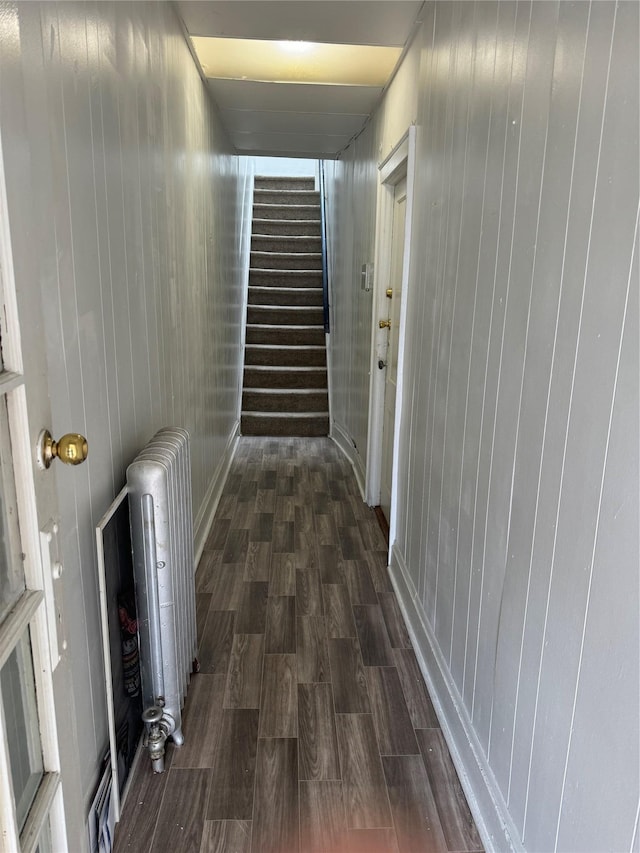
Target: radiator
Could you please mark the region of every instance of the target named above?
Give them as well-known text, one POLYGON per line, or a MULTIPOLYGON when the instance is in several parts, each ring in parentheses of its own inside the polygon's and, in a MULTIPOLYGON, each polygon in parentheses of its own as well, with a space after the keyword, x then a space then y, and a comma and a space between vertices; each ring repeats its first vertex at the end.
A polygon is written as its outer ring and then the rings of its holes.
POLYGON ((127 469, 127 480, 139 640, 143 719, 145 726, 144 740, 155 772, 163 772, 165 743, 169 737, 178 747, 184 743, 181 714, 191 673, 197 666, 197 647, 189 434, 181 428, 165 428, 158 432, 127 469))

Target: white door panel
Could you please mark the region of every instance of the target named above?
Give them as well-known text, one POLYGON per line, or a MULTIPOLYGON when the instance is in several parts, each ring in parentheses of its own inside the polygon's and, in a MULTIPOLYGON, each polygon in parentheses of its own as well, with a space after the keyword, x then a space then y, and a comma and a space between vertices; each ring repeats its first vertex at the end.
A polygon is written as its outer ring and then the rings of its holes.
POLYGON ((389 318, 390 322, 387 345, 383 425, 381 484, 380 504, 387 520, 390 520, 393 465, 393 451, 396 397, 398 376, 397 371, 399 344, 400 311, 402 292, 407 190, 405 178, 396 185, 394 193, 393 220, 391 242, 391 257, 388 287, 389 318))

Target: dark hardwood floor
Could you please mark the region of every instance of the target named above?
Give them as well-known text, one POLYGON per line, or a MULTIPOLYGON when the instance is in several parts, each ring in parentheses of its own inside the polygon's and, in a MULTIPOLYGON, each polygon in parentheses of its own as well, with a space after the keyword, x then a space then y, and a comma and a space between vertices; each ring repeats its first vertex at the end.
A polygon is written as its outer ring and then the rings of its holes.
POLYGON ((432 851, 480 851, 482 847, 420 672, 386 569, 386 544, 374 512, 362 502, 349 464, 329 439, 242 438, 196 576, 201 670, 191 680, 184 716, 185 744, 179 750, 168 744, 165 774, 153 775, 146 754, 141 757, 116 833, 115 851, 190 851, 206 853, 425 853, 432 851))

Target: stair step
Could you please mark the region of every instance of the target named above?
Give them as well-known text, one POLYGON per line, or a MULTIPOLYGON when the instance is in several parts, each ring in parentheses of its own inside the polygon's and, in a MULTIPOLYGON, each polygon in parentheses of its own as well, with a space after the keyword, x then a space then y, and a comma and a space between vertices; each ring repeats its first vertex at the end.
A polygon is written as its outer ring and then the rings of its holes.
POLYGON ((296 236, 319 236, 321 232, 321 223, 319 219, 307 219, 303 220, 287 219, 257 219, 253 218, 252 229, 256 234, 266 235, 269 234, 273 235, 296 236))
POLYGON ((264 176, 256 175, 254 178, 254 186, 256 189, 301 190, 314 190, 315 186, 315 177, 269 176, 264 176))
POLYGON ((254 200, 253 211, 253 219, 260 219, 291 220, 319 220, 319 209, 317 204, 291 206, 287 204, 272 204, 261 203, 254 200))
POLYGON ((270 287, 290 287, 301 288, 308 287, 315 288, 322 287, 322 270, 279 270, 259 268, 251 268, 249 272, 249 284, 251 287, 255 286, 270 287))
POLYGON ((321 236, 290 236, 264 235, 256 232, 255 227, 251 239, 251 250, 254 252, 299 253, 317 253, 321 252, 321 236))
POLYGON ((301 345, 322 346, 325 342, 325 336, 324 327, 319 325, 314 326, 284 325, 246 324, 246 344, 262 344, 276 346, 301 345))
POLYGON ((323 292, 322 288, 305 287, 301 288, 277 287, 266 287, 250 285, 248 291, 248 301, 250 305, 310 306, 319 307, 323 305, 323 292))
POLYGON ((297 207, 301 205, 314 205, 319 208, 320 200, 320 193, 314 190, 292 190, 264 189, 256 188, 254 191, 254 204, 270 204, 285 205, 289 207, 297 207))
POLYGON ((322 307, 302 306, 249 305, 247 311, 247 323, 251 325, 260 324, 275 326, 295 325, 324 326, 324 316, 322 307))
POLYGON ((314 270, 322 270, 322 255, 320 252, 306 253, 260 252, 252 251, 250 255, 250 266, 256 268, 286 270, 291 269, 314 270))
POLYGON ((244 372, 243 387, 280 388, 327 388, 327 383, 326 367, 294 366, 281 367, 273 366, 246 365, 244 372))
POLYGON ((245 388, 242 397, 242 415, 253 412, 286 414, 291 413, 306 413, 317 412, 326 413, 328 409, 328 397, 327 390, 311 389, 277 389, 245 388))
POLYGON ((248 344, 245 348, 245 365, 306 366, 324 367, 326 363, 326 352, 324 346, 309 346, 299 345, 277 346, 253 344, 248 344))
POLYGON ((249 415, 241 415, 241 435, 284 436, 306 437, 313 436, 327 436, 329 431, 329 419, 328 414, 317 414, 311 415, 303 414, 295 415, 289 414, 285 416, 267 413, 253 413, 249 415))

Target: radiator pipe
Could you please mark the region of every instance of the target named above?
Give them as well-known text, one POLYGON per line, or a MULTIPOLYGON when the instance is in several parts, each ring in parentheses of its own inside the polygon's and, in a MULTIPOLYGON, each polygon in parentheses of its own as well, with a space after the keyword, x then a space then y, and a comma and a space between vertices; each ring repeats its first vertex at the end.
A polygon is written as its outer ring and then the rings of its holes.
POLYGON ((168 715, 164 713, 162 708, 158 706, 152 706, 144 710, 142 718, 146 728, 143 745, 148 749, 149 755, 154 773, 162 773, 164 769, 165 744, 175 725, 175 721, 168 715))

